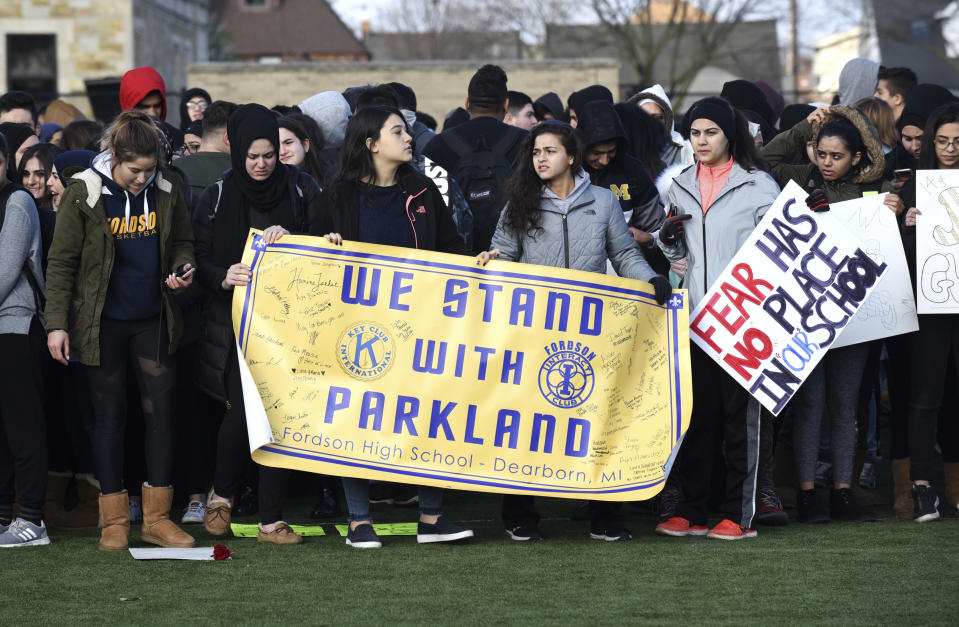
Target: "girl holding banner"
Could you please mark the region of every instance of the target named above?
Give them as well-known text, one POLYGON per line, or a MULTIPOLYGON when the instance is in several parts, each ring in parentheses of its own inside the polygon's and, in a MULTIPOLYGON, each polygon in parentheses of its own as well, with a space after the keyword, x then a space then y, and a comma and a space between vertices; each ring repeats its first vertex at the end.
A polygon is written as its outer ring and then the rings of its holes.
MULTIPOLYGON (((566 123, 547 121, 534 128, 526 138, 517 165, 508 181, 506 189, 508 199, 492 239, 492 250, 478 254, 477 260, 483 264, 494 258, 605 273, 607 257, 619 275, 651 283, 658 303, 663 305, 671 294, 670 282, 650 268, 630 233, 617 200, 609 190, 592 185, 581 164, 581 148, 573 128, 566 123)), ((539 539, 538 516, 531 495, 506 495, 503 504, 503 516, 507 534, 514 540, 539 539)), ((594 500, 591 504, 592 519, 590 537, 608 541, 629 540, 632 534, 624 527, 620 504, 594 500)))
MULTIPOLYGON (((412 157, 412 138, 400 111, 393 107, 373 106, 358 110, 348 123, 337 177, 325 191, 318 211, 311 213, 311 234, 325 236, 331 243, 342 244, 344 238, 374 244, 397 246, 460 254, 469 252, 458 233, 450 211, 432 180, 416 171, 410 164, 412 157)), ((417 535, 418 543, 447 542, 473 537, 472 530, 461 528, 442 515, 442 487, 418 486, 420 514, 417 535)), ((369 480, 344 476, 342 480, 349 511, 349 530, 345 543, 355 548, 380 548, 382 544, 373 528, 369 510, 369 480)))
MULTIPOLYGON (((225 402, 226 410, 219 430, 214 480, 204 519, 205 530, 217 536, 230 533, 232 498, 238 488, 245 465, 250 458, 245 408, 231 312, 233 289, 249 284, 250 268, 240 262, 250 228, 263 229, 263 242, 271 244, 290 232, 306 232, 306 217, 319 198, 320 190, 314 179, 294 166, 279 163, 279 130, 276 115, 261 105, 249 104, 237 108, 227 122, 232 168, 224 176, 222 183, 208 187, 198 200, 194 220, 199 282, 210 295, 204 322, 204 338, 198 353, 197 384, 212 397, 225 402)), ((282 518, 282 502, 286 489, 288 470, 259 465, 259 541, 277 544, 296 544, 303 541, 282 518)))
MULTIPOLYGON (((910 474, 914 504, 913 519, 920 523, 940 518, 938 496, 929 481, 934 473, 933 464, 937 439, 937 424, 944 393, 949 360, 959 361, 959 317, 954 314, 920 314, 919 330, 915 335, 911 361, 910 382, 911 387, 908 425, 910 460, 910 474)), ((959 169, 959 104, 952 103, 942 106, 931 113, 923 135, 919 164, 920 169, 959 169)), ((938 434, 944 462, 947 503, 954 510, 959 504, 959 458, 956 454, 959 443, 954 439, 955 429, 942 428, 938 434)), ((914 228, 920 211, 912 206, 905 216, 905 226, 914 228)), ((943 420, 957 421, 955 414, 943 415, 943 420)))
MULTIPOLYGON (((695 102, 686 115, 685 134, 691 141, 698 163, 685 169, 675 178, 667 196, 671 211, 659 235, 661 249, 672 262, 687 257, 685 287, 689 290, 690 308, 694 308, 727 266, 779 194, 779 187, 769 174, 749 132, 747 120, 724 99, 712 97, 695 102)), ((760 439, 760 404, 699 347, 691 343, 690 350, 694 400, 692 417, 672 473, 682 492, 675 516, 657 525, 656 533, 672 536, 703 536, 730 541, 757 536, 754 523, 760 439), (726 493, 721 509, 729 516, 710 530, 707 526, 707 503, 717 440, 724 440, 726 464, 726 493)))
MULTIPOLYGON (((807 378, 793 398, 793 445, 800 488, 796 499, 799 522, 813 523, 828 522, 831 518, 859 522, 875 520, 875 516, 858 503, 850 489, 857 441, 857 411, 858 395, 869 350, 869 343, 831 349, 807 378), (831 445, 834 481, 828 509, 815 492, 815 476, 823 417, 827 409, 831 423, 831 445)), ((892 185, 881 178, 884 166, 883 148, 875 128, 862 113, 849 106, 819 107, 790 130, 777 136, 764 150, 764 155, 772 165, 781 186, 793 180, 811 193, 806 202, 813 211, 828 211, 829 204, 862 197, 866 192, 881 193, 894 191, 892 185), (790 165, 784 160, 812 139, 816 164, 790 165)), ((897 214, 902 211, 902 200, 890 192, 884 203, 897 214)))

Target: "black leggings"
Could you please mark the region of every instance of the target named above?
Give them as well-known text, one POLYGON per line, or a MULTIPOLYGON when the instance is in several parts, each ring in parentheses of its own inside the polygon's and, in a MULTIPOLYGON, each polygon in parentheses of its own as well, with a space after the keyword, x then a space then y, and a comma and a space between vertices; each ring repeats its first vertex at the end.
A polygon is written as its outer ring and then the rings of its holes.
MULTIPOLYGON (((250 459, 250 451, 245 409, 239 368, 235 351, 230 351, 225 373, 226 391, 229 403, 217 436, 217 456, 214 477, 214 491, 217 495, 231 499, 239 488, 246 464, 250 459)), ((282 506, 288 482, 289 470, 262 465, 258 465, 259 477, 258 499, 261 522, 266 525, 282 520, 282 506)))
MULTIPOLYGON (((959 383, 956 379, 946 382, 947 367, 948 361, 959 359, 959 316, 947 314, 926 314, 919 317, 920 329, 917 334, 912 357, 911 390, 909 409, 908 437, 911 462, 910 475, 911 481, 932 479, 939 411, 943 401, 944 391, 947 385, 955 389, 959 383)), ((942 448, 954 449, 955 445, 951 441, 942 448)), ((950 420, 957 421, 959 417, 952 415, 950 420)))
POLYGON ((44 332, 39 322, 34 318, 28 334, 0 334, 0 423, 0 518, 11 519, 16 484, 22 517, 36 523, 40 522, 45 498, 47 477, 47 452, 45 424, 42 402, 41 362, 44 356, 44 332))
POLYGON ((100 366, 88 368, 87 372, 96 418, 93 444, 97 474, 103 495, 124 490, 123 472, 127 415, 127 366, 129 362, 136 377, 140 395, 145 431, 146 480, 153 486, 162 487, 171 485, 175 435, 173 410, 175 397, 176 369, 168 354, 168 336, 159 316, 148 320, 124 321, 102 318, 100 332, 100 366))

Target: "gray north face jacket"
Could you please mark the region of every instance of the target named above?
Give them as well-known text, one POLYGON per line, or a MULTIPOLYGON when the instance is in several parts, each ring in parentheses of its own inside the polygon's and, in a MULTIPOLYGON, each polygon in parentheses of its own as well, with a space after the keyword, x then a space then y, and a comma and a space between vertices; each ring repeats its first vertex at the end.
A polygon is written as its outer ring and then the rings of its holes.
POLYGON ((647 281, 656 275, 644 259, 628 228, 619 202, 611 190, 591 185, 585 172, 580 170, 575 177, 574 191, 563 200, 544 186, 541 203, 541 230, 535 230, 532 235, 525 231, 518 232, 505 225, 506 210, 502 211, 490 247, 500 251, 499 259, 556 267, 562 267, 605 274, 607 257, 620 276, 638 280, 647 281))

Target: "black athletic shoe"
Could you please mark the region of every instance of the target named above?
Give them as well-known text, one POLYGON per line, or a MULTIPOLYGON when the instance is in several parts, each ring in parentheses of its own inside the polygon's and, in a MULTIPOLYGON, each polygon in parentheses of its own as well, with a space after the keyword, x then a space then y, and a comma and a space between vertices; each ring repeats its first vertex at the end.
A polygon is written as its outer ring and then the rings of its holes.
POLYGON ((852 493, 851 488, 842 488, 830 490, 830 510, 832 518, 843 521, 850 522, 874 522, 878 519, 871 511, 861 505, 852 493))
POLYGON ((912 493, 914 501, 914 510, 913 519, 917 522, 929 522, 940 518, 940 514, 938 510, 939 500, 935 489, 930 485, 912 485, 912 493))
POLYGON ((357 548, 365 549, 376 548, 381 548, 382 544, 373 528, 372 524, 360 524, 349 531, 345 541, 347 545, 357 548))
POLYGON ((450 542, 475 536, 472 530, 460 527, 441 515, 436 522, 432 524, 425 523, 421 521, 418 523, 417 536, 417 543, 423 543, 450 542))
POLYGON ((798 519, 800 523, 827 523, 831 521, 829 512, 819 498, 814 489, 797 491, 797 501, 798 519))
POLYGON ((656 505, 657 523, 662 523, 667 521, 676 516, 677 509, 681 496, 679 489, 671 486, 666 486, 656 498, 656 505))
POLYGON ((514 541, 538 541, 543 539, 538 528, 534 526, 532 527, 516 526, 518 527, 508 528, 505 530, 507 535, 514 541))
POLYGON ((613 525, 603 528, 592 528, 589 535, 591 539, 610 542, 621 541, 628 541, 632 539, 630 531, 620 525, 613 525))

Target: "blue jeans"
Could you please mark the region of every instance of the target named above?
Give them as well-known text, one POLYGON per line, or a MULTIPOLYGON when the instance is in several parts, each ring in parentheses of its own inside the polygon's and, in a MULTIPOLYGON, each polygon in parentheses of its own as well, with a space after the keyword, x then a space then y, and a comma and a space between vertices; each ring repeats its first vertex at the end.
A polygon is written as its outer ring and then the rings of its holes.
MULTIPOLYGON (((369 509, 369 480, 347 477, 343 477, 342 482, 349 512, 349 521, 356 521, 371 520, 369 509)), ((419 512, 423 515, 442 515, 442 503, 443 489, 430 486, 418 486, 419 502, 419 512)))

